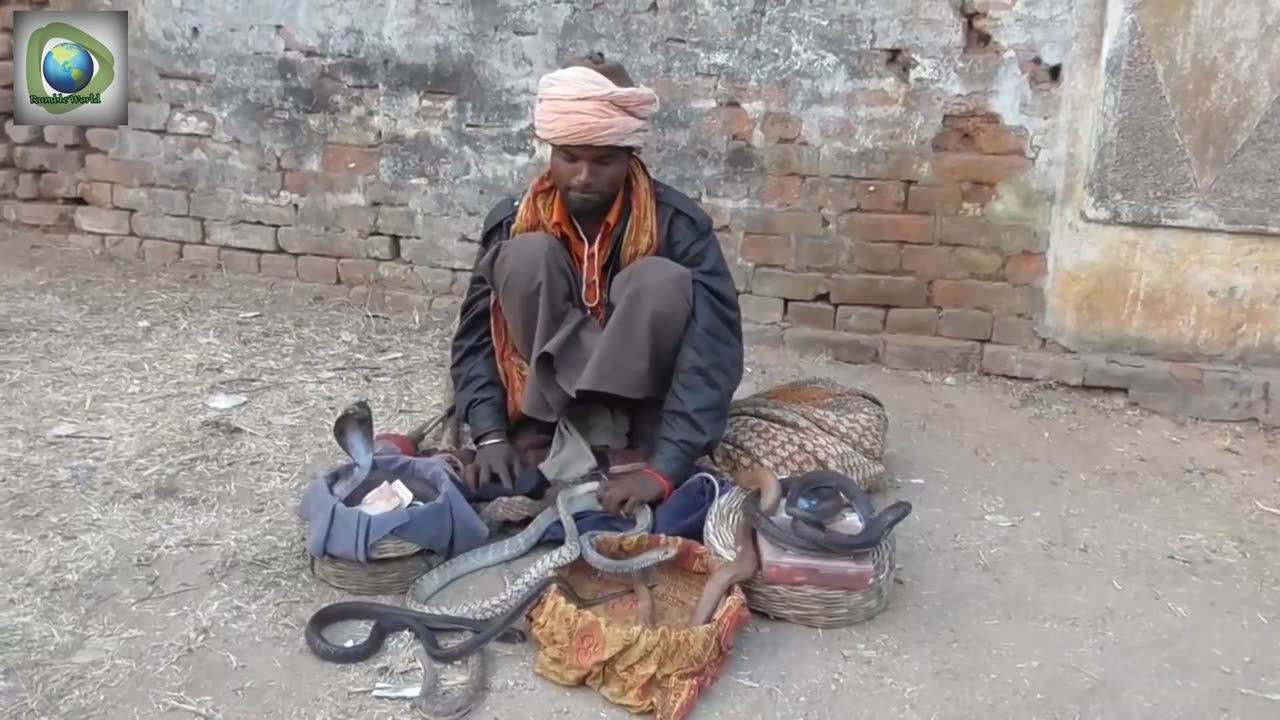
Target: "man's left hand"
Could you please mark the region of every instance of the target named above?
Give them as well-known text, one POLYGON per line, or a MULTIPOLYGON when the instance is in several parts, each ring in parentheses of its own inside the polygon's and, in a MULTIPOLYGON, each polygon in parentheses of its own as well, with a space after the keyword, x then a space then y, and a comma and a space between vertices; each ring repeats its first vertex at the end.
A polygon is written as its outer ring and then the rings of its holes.
POLYGON ((639 470, 617 474, 601 482, 597 492, 597 497, 603 509, 609 513, 633 516, 640 505, 656 503, 664 499, 666 489, 661 481, 652 474, 643 470, 639 470))

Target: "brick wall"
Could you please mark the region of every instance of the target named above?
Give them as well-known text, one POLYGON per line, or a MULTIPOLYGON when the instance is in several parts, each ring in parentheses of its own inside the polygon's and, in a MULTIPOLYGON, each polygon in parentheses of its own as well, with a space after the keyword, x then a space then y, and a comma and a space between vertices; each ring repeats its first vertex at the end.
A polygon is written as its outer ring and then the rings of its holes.
POLYGON ((852 152, 842 145, 813 146, 803 143, 803 121, 794 115, 773 112, 760 120, 765 137, 762 208, 717 213, 726 235, 740 239, 738 255, 750 268, 741 281, 743 311, 757 341, 785 343, 799 350, 825 349, 841 360, 882 363, 899 368, 969 371, 980 369, 984 343, 1039 350, 1044 342, 1035 333, 1035 318, 1042 312, 1047 242, 1038 227, 984 217, 1001 184, 1031 169, 1027 134, 1003 126, 993 112, 970 110, 946 114, 927 152, 865 150, 852 152))
MULTIPOLYGON (((1172 393, 1205 401, 1180 401, 1180 411, 1223 417, 1272 415, 1268 381, 1146 359, 1075 355, 1038 333, 1044 312, 1049 217, 1062 171, 1055 147, 1065 53, 1072 31, 1069 0, 1033 4, 986 0, 879 2, 841 12, 795 4, 742 11, 712 3, 684 4, 434 4, 429 18, 390 0, 376 0, 377 32, 348 25, 355 2, 313 0, 305 19, 265 3, 233 16, 214 4, 166 9, 126 0, 92 5, 132 10, 128 128, 16 127, 7 118, 0 150, 0 214, 11 233, 39 232, 77 246, 158 266, 176 263, 349 287, 356 300, 452 309, 466 283, 482 216, 501 195, 517 191, 539 167, 529 127, 536 78, 570 54, 597 47, 625 60, 633 76, 657 89, 665 106, 647 157, 656 173, 698 200, 714 219, 738 286, 751 340, 899 368, 989 373, 1125 389, 1152 407, 1172 393)), ((47 4, 21 0, 0 10, 0 115, 12 112, 11 9, 47 4)))

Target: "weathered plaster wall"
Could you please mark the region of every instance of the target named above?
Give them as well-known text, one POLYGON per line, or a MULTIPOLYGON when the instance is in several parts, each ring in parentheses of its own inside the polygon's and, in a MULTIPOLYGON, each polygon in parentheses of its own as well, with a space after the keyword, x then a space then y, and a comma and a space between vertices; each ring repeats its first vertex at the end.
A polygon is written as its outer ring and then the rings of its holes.
POLYGON ((1269 39, 1280 25, 1280 6, 1251 0, 753 0, 463 0, 227 0, 17 0, 0 9, 0 114, 12 113, 11 9, 29 7, 129 9, 131 13, 129 128, 27 128, 7 122, 0 148, 0 218, 9 237, 38 235, 159 266, 173 263, 345 286, 359 302, 453 308, 468 277, 482 216, 500 196, 518 191, 539 166, 530 126, 536 80, 571 55, 598 49, 624 61, 635 78, 657 89, 664 103, 648 159, 657 174, 698 200, 712 217, 732 266, 751 340, 901 368, 990 373, 1126 389, 1143 405, 1218 418, 1280 418, 1280 392, 1265 375, 1160 360, 1280 363, 1278 238, 1247 234, 1276 227, 1277 52, 1269 39))
POLYGON ((1064 182, 1053 227, 1045 332, 1063 344, 1081 351, 1112 351, 1165 357, 1277 365, 1280 361, 1280 237, 1256 233, 1280 229, 1280 102, 1280 53, 1272 40, 1280 29, 1280 5, 1252 0, 1157 0, 1112 2, 1085 0, 1077 6, 1076 36, 1062 111, 1064 182))

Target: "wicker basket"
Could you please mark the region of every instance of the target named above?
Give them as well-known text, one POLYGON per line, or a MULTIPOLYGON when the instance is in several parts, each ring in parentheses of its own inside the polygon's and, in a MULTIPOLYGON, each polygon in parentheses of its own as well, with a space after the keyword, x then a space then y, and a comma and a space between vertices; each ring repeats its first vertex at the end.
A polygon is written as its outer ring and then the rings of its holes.
MULTIPOLYGON (((802 585, 772 585, 764 583, 758 573, 741 585, 752 610, 777 619, 815 628, 837 628, 859 623, 878 615, 889 603, 896 570, 894 534, 890 532, 882 543, 871 551, 875 572, 871 586, 865 590, 853 591, 802 585)), ((730 561, 735 557, 734 531, 743 515, 743 505, 751 492, 735 486, 720 497, 708 512, 704 528, 706 547, 719 558, 730 561)))
POLYGON ((316 577, 335 588, 357 595, 375 595, 404 594, 422 576, 440 564, 441 560, 435 553, 428 552, 418 546, 393 536, 388 536, 371 547, 368 552, 369 562, 363 563, 329 556, 311 559, 311 571, 316 577))

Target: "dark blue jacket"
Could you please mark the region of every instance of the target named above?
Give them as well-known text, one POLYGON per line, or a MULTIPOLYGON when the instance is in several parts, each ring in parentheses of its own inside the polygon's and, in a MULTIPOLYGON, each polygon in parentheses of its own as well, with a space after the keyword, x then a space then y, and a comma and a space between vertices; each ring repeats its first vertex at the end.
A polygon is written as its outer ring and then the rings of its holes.
MULTIPOLYGON (((660 255, 687 267, 693 275, 693 316, 681 347, 671 386, 666 397, 650 464, 677 485, 690 476, 694 462, 714 449, 724 434, 729 404, 743 376, 744 358, 740 308, 734 283, 710 217, 690 198, 669 186, 655 180, 660 255)), ((490 286, 480 273, 474 273, 462 304, 452 350, 451 370, 458 416, 470 426, 473 438, 497 430, 508 431, 505 390, 500 381, 490 327, 490 286)), ((518 201, 507 197, 492 210, 484 222, 477 261, 495 244, 509 239, 518 201)), ((617 227, 607 270, 611 278, 617 274, 624 221, 617 227)))

